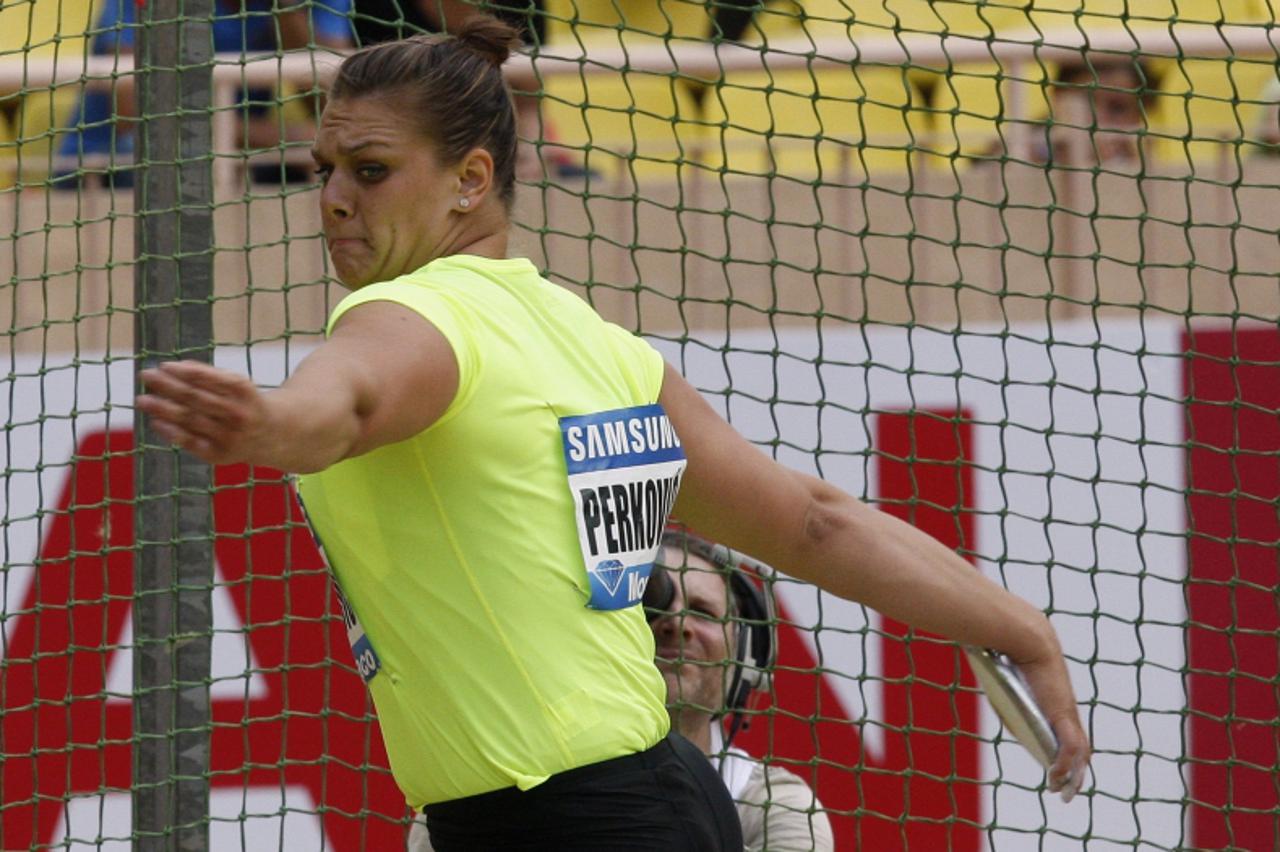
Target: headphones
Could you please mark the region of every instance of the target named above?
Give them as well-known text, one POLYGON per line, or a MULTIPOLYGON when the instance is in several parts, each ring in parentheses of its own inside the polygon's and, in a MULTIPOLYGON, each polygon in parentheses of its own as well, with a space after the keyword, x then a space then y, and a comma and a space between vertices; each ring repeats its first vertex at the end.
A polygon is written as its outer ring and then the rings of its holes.
MULTIPOLYGON (((773 568, 719 544, 713 544, 683 529, 668 527, 662 535, 662 546, 680 554, 683 565, 685 553, 699 556, 717 568, 725 578, 737 612, 731 619, 736 633, 733 666, 721 714, 741 714, 754 690, 767 690, 775 660, 773 633, 775 614, 772 596, 766 590, 774 575, 773 568), (763 590, 750 575, 758 576, 767 586, 763 590)), ((676 589, 669 572, 679 567, 655 563, 644 596, 643 602, 649 622, 669 613, 676 589)))

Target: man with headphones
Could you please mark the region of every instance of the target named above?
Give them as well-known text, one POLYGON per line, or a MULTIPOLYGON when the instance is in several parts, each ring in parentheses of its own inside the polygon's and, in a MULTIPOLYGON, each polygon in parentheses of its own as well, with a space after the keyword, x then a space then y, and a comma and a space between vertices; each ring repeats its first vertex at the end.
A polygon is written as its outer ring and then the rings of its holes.
POLYGON ((834 843, 829 820, 815 794, 799 776, 779 766, 769 765, 731 746, 752 692, 765 687, 774 662, 772 598, 760 589, 743 567, 767 578, 772 569, 677 527, 664 532, 662 547, 644 599, 655 638, 658 665, 667 683, 672 727, 700 748, 717 767, 736 804, 747 851, 833 850, 834 843), (722 720, 729 715, 727 732, 722 720))

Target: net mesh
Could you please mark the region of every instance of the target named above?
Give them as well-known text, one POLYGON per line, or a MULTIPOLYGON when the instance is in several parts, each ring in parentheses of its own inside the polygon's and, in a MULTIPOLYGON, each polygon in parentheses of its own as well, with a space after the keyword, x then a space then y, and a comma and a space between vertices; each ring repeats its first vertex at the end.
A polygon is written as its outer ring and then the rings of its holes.
MULTIPOLYGON (((510 2, 486 5, 526 26, 528 51, 510 63, 522 140, 513 247, 608 318, 647 337, 752 441, 790 467, 814 473, 927 530, 1052 617, 1097 751, 1084 795, 1068 807, 1046 792, 1043 773, 992 716, 960 655, 949 645, 781 576, 771 580, 777 660, 733 741, 739 770, 770 765, 760 797, 738 790, 743 817, 773 849, 798 830, 806 848, 829 822, 837 848, 1273 848, 1279 835, 1276 566, 1280 384, 1280 251, 1273 212, 1280 197, 1280 92, 1272 6, 1254 0, 1000 3, 818 0, 767 2, 510 2)), ((146 223, 134 203, 136 110, 132 48, 147 19, 132 0, 6 0, 0 7, 0 315, 7 340, 0 620, 0 848, 118 848, 143 840, 130 822, 131 760, 156 743, 134 732, 131 611, 155 602, 133 588, 134 510, 135 232, 146 223)), ((320 560, 285 481, 276 471, 220 467, 211 482, 213 559, 208 848, 399 849, 411 831, 320 560)), ((363 0, 239 1, 201 20, 215 50, 208 163, 214 198, 165 215, 212 214, 214 360, 272 387, 315 345, 339 290, 327 265, 307 151, 325 77, 353 44, 435 27, 439 8, 363 0)))

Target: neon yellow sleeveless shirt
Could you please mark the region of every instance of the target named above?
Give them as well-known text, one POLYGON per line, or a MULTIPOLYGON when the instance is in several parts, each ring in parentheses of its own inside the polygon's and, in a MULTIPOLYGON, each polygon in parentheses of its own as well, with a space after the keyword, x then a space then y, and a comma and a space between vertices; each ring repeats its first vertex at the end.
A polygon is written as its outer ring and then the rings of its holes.
POLYGON ((358 289, 336 306, 328 328, 354 306, 377 300, 391 300, 417 311, 442 331, 457 357, 460 380, 456 398, 438 422, 417 436, 299 478, 299 493, 343 593, 343 610, 358 667, 372 694, 395 778, 412 808, 507 787, 531 788, 560 771, 647 749, 666 736, 665 685, 654 663, 654 640, 637 601, 646 579, 611 553, 640 551, 659 536, 684 464, 679 445, 656 404, 665 367, 659 354, 639 338, 602 320, 583 300, 543 279, 528 260, 456 256, 435 261, 411 275, 358 289), (651 475, 642 484, 611 481, 607 463, 635 450, 651 475))

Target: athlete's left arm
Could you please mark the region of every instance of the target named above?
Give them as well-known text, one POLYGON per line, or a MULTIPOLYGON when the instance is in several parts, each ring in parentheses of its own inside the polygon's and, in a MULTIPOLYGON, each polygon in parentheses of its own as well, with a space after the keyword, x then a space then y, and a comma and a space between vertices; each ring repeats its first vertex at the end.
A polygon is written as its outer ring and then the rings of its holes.
POLYGON ((458 365, 451 346, 436 326, 414 311, 390 301, 372 301, 352 308, 340 318, 327 340, 301 363, 280 388, 263 392, 246 376, 192 361, 169 362, 139 374, 147 393, 138 397, 135 405, 149 416, 158 434, 210 463, 250 462, 300 473, 319 471, 338 461, 413 436, 435 422, 450 405, 458 389, 458 365))
POLYGON ((807 580, 838 596, 865 604, 894 619, 966 644, 1002 651, 1020 665, 1060 740, 1059 758, 1050 774, 1051 789, 1060 789, 1070 778, 1081 779, 1090 752, 1057 638, 1046 617, 1033 606, 991 581, 948 548, 905 522, 871 507, 824 481, 782 467, 740 436, 671 366, 667 367, 660 399, 679 437, 688 461, 673 514, 704 536, 755 556, 793 576, 807 580))

